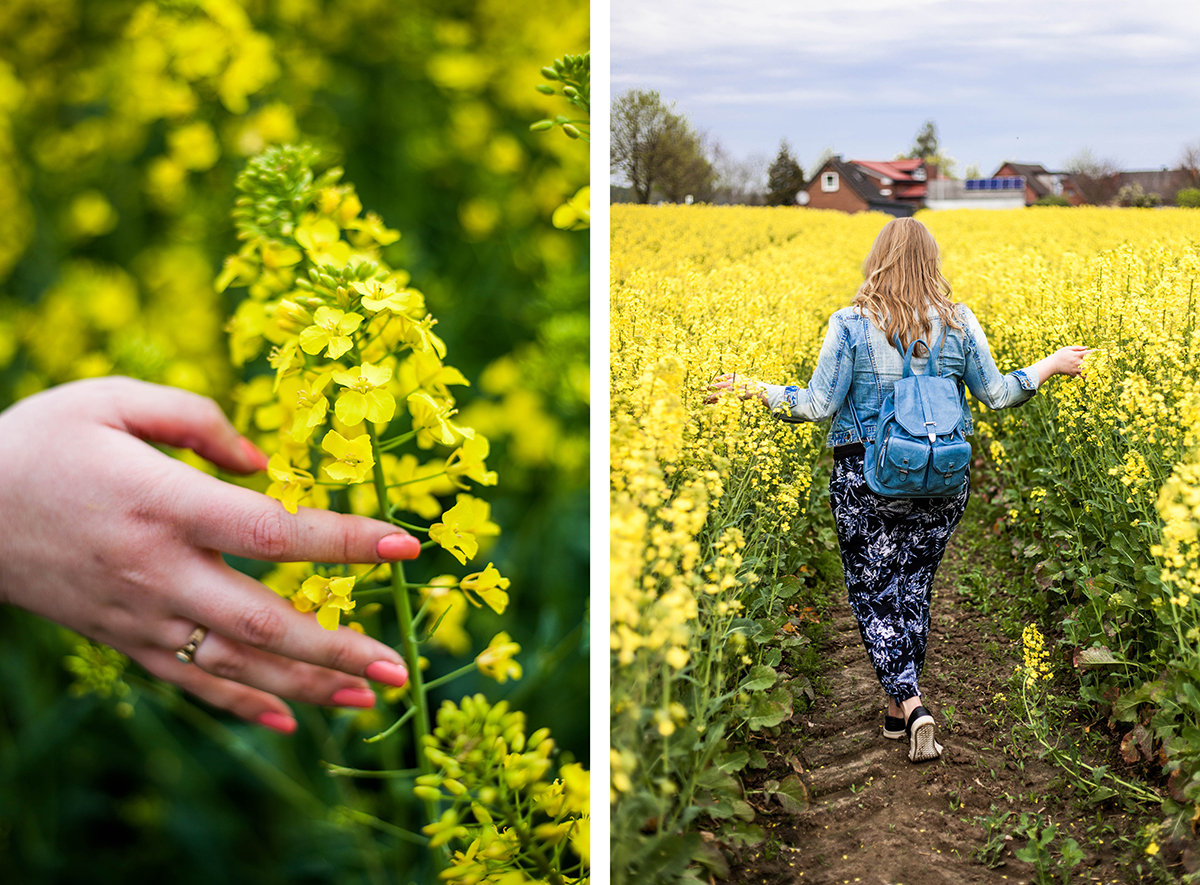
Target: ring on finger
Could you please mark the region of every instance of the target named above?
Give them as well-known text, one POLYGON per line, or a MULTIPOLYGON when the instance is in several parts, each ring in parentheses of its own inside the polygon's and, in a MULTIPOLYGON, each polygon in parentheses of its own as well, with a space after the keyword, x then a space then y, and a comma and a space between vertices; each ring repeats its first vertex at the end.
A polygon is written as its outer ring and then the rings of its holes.
POLYGON ((208 631, 206 627, 201 626, 197 626, 192 632, 185 644, 175 651, 175 655, 182 663, 189 664, 193 663, 194 656, 200 644, 206 636, 208 631))

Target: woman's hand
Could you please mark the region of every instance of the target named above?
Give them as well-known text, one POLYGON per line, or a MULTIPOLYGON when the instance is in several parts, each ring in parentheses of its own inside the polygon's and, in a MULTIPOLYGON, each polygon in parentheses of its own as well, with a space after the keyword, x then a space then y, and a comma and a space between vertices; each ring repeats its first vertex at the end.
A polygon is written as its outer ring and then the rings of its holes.
POLYGON ((1069 346, 1059 349, 1050 357, 1055 363, 1054 373, 1077 377, 1083 373, 1083 361, 1086 356, 1091 353, 1093 349, 1083 346, 1069 346))
POLYGON ((1044 358, 1030 367, 1038 376, 1038 382, 1039 386, 1054 375, 1059 374, 1075 377, 1083 374, 1082 364, 1085 357, 1092 352, 1092 348, 1077 345, 1064 347, 1044 358))
POLYGON ((744 400, 757 397, 764 405, 768 404, 765 392, 755 384, 743 381, 739 389, 737 375, 733 373, 717 375, 707 389, 712 392, 705 398, 704 403, 709 404, 717 402, 725 392, 730 391, 737 393, 744 400))
POLYGON ((74 382, 25 399, 0 414, 0 599, 42 615, 128 655, 152 673, 242 717, 288 734, 297 725, 279 696, 316 704, 367 707, 375 702, 365 677, 399 687, 408 678, 404 663, 393 648, 347 628, 328 632, 270 589, 224 564, 220 552, 262 560, 366 563, 417 557, 419 540, 381 521, 305 508, 291 516, 278 501, 209 476, 152 448, 145 440, 188 448, 226 470, 247 474, 266 467, 266 456, 235 431, 214 401, 186 392, 121 377, 74 382), (198 625, 209 629, 188 665, 174 655, 198 625))

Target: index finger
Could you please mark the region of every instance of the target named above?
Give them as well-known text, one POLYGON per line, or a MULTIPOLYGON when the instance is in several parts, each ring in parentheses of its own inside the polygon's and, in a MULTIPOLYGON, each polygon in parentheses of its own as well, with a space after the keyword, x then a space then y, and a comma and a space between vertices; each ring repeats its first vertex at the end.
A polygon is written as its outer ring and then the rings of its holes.
POLYGON ((257 492, 227 483, 180 464, 194 475, 185 476, 175 521, 188 541, 197 547, 254 559, 272 561, 303 561, 337 563, 365 563, 414 558, 420 553, 420 541, 405 531, 380 520, 300 506, 294 515, 287 512, 280 502, 257 492))
POLYGON ((405 684, 408 675, 406 666, 399 653, 384 643, 343 626, 335 630, 327 630, 319 625, 315 616, 299 612, 293 604, 259 582, 214 558, 205 560, 197 570, 188 573, 198 579, 175 599, 178 614, 236 641, 292 659, 397 686, 405 684))

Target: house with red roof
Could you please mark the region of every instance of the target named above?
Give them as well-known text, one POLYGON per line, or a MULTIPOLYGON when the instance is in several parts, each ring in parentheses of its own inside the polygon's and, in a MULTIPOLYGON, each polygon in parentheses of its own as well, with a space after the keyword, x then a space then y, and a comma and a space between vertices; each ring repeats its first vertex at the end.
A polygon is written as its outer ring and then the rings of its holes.
POLYGON ((921 159, 874 160, 843 160, 840 155, 826 161, 798 195, 798 202, 810 208, 835 209, 851 213, 863 211, 881 211, 896 216, 910 216, 924 204, 929 180, 938 178, 938 167, 921 159))

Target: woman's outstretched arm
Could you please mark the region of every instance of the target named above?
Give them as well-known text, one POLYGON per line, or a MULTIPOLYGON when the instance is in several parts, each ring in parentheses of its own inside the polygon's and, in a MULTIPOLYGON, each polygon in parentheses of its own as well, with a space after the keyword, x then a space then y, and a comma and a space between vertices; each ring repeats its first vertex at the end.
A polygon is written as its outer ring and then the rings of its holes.
POLYGON ((318 704, 367 707, 375 703, 366 678, 402 686, 408 676, 403 660, 391 647, 347 628, 330 632, 265 586, 226 565, 221 552, 262 560, 366 563, 417 557, 420 542, 382 521, 303 508, 291 516, 278 501, 209 476, 154 449, 148 441, 189 448, 223 469, 247 474, 266 467, 266 457, 235 431, 214 401, 186 392, 121 377, 75 382, 32 396, 0 414, 0 600, 40 614, 130 656, 152 673, 246 719, 289 733, 296 725, 282 697, 318 704), (189 665, 175 656, 198 625, 209 629, 189 665))

